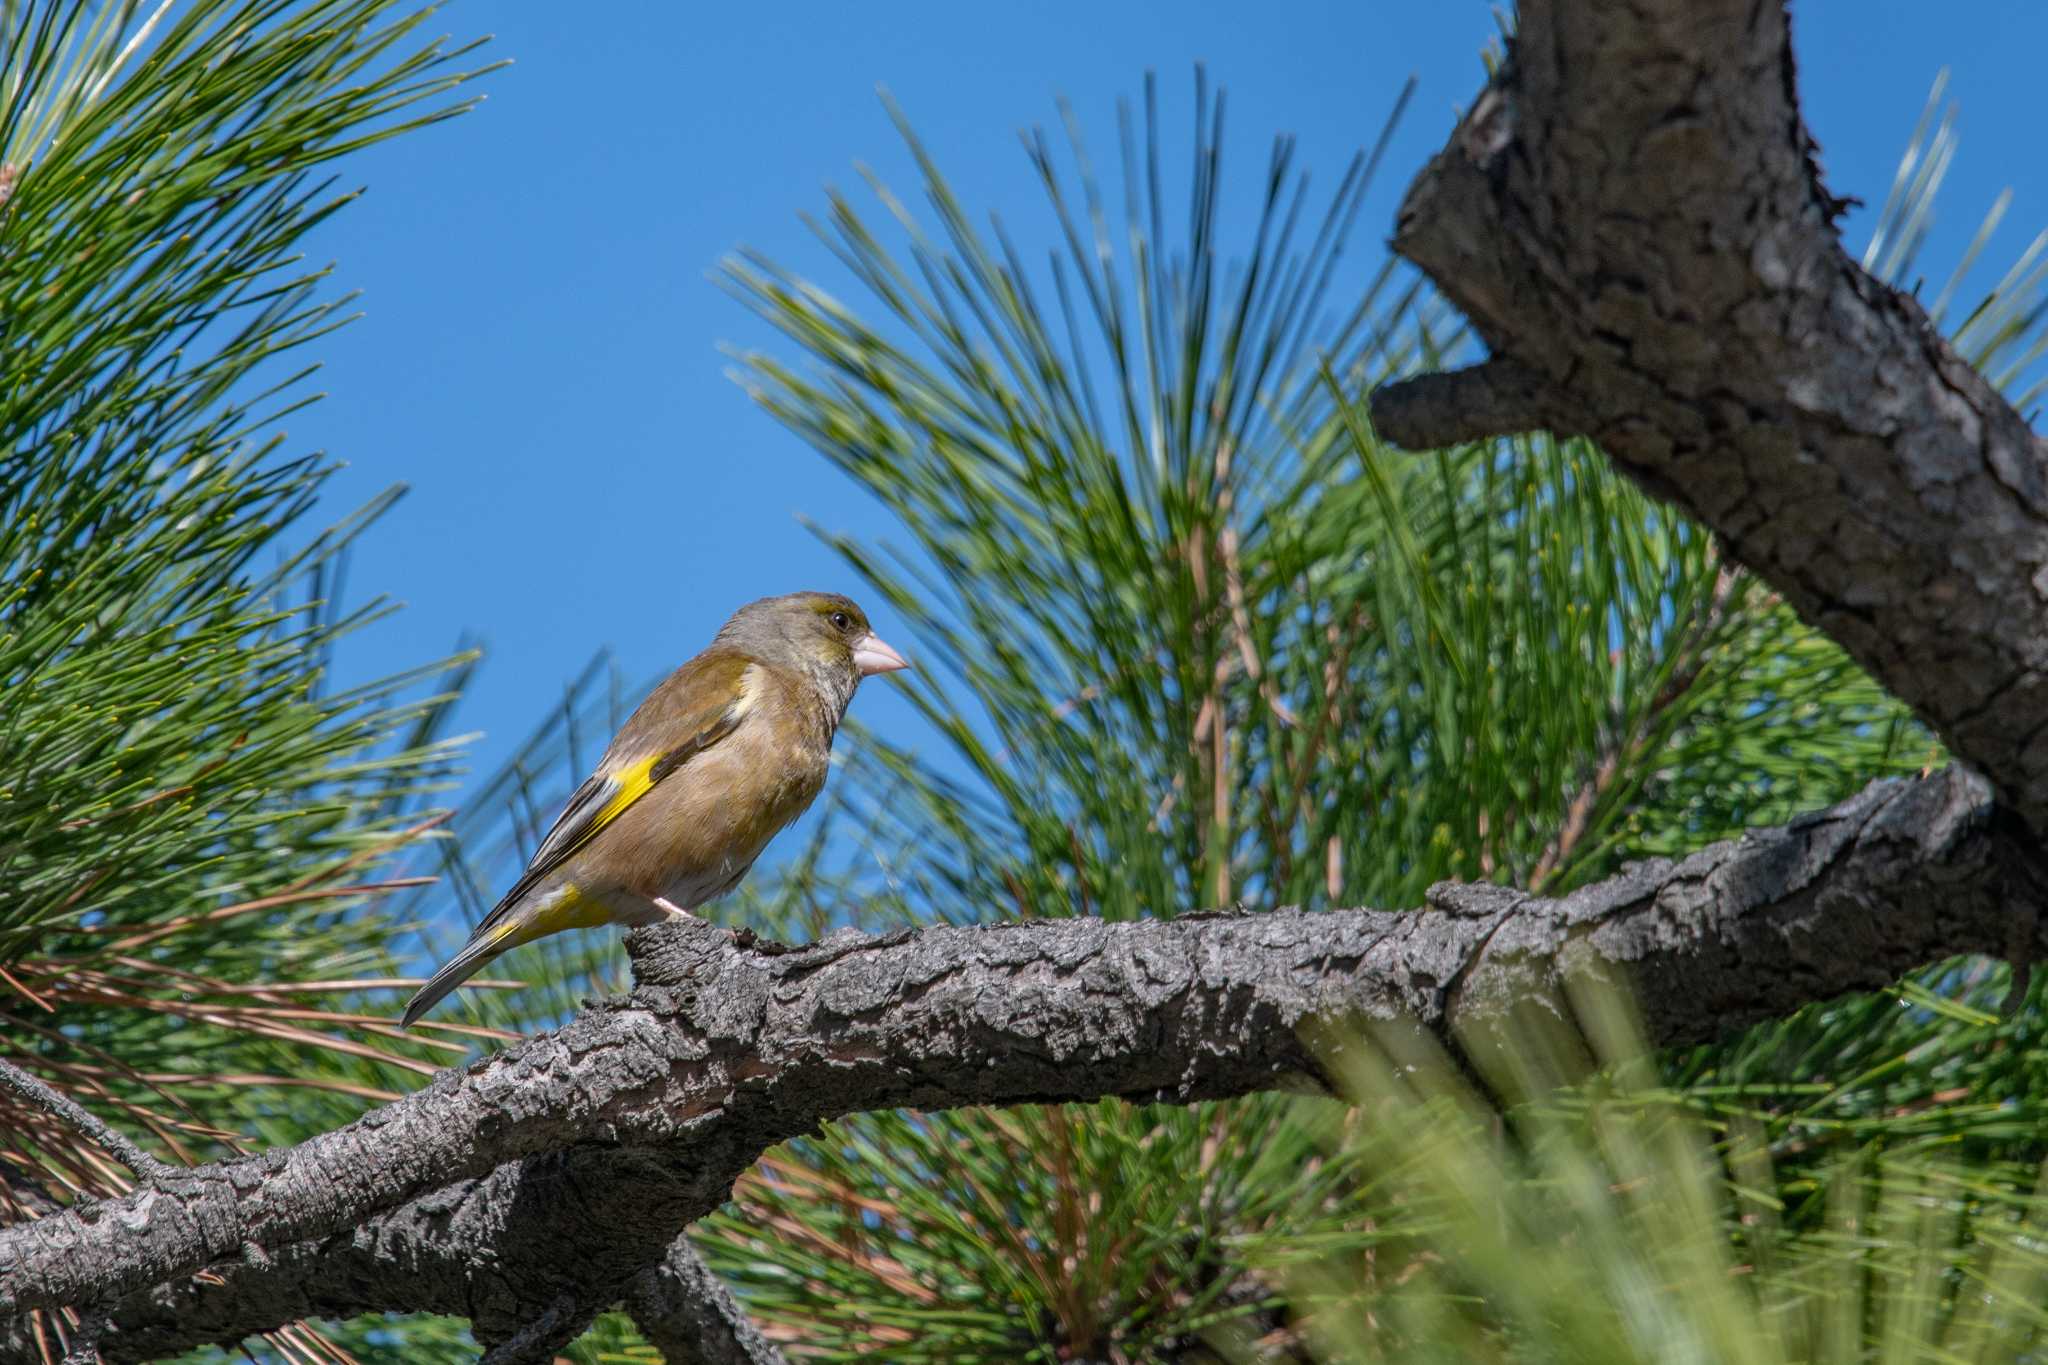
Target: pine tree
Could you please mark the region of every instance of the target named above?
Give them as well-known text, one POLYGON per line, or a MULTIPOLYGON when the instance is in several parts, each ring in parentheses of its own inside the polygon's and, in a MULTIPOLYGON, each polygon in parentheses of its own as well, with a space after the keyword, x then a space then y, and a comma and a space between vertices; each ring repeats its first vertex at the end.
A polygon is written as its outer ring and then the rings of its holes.
MULTIPOLYGON (((1044 224, 978 226, 902 118, 931 222, 879 183, 880 223, 837 194, 817 228, 861 293, 858 304, 755 255, 731 261, 725 283, 791 346, 738 357, 737 374, 767 410, 893 513, 908 543, 877 547, 823 532, 919 639, 913 689, 932 736, 917 746, 852 729, 829 813, 800 855, 722 912, 801 940, 837 926, 1050 915, 1159 916, 1187 906, 1414 905, 1446 877, 1566 891, 1646 854, 1683 852, 1942 761, 1926 731, 1683 518, 1641 496, 1588 443, 1538 436, 1416 456, 1380 444, 1359 401, 1376 383, 1459 355, 1456 321, 1392 264, 1346 269, 1345 242, 1377 152, 1359 156, 1327 201, 1312 198, 1284 137, 1242 197, 1222 176, 1222 102, 1197 78, 1190 164, 1176 184, 1154 86, 1118 128, 1122 183, 1102 187, 1071 118, 1068 160, 1036 133, 1024 149, 1051 207, 1044 224)), ((1836 1003, 1645 1069, 1624 1025, 1546 1045, 1608 1062, 1577 1107, 1525 1116, 1517 1150, 1474 1144, 1458 1080, 1354 1069, 1352 1109, 1273 1095, 1222 1104, 864 1115, 770 1154, 697 1234, 701 1248, 794 1358, 912 1361, 1653 1358, 1654 1327, 1754 1359, 1855 1358, 1861 1338, 1967 1353, 2032 1329, 1926 1289, 1950 1276, 2028 1299, 2037 1054, 2024 1027, 1997 1023, 2003 968, 1969 961, 1935 967, 1890 996, 1836 1003), (1617 1297, 1662 1250, 1693 1279, 1638 1305, 1617 1297), (1679 1189, 1684 1199, 1554 1202, 1551 1189, 1600 1183, 1679 1189)), ((471 808, 469 883, 486 890, 524 850, 564 745, 622 714, 616 681, 593 669, 498 787, 506 815, 471 808)), ((1959 268, 1936 307, 1967 354, 2017 391, 2040 356, 2041 241, 1958 323, 1959 268)), ((1912 273, 1952 133, 1938 90, 1874 233, 1867 261, 1891 279, 1912 273)), ((584 983, 622 979, 610 946, 564 939, 516 972, 549 984, 534 1018, 556 1019, 584 983)), ((584 1341, 585 1359, 647 1358, 617 1319, 584 1341)), ((491 1023, 521 1027, 517 994, 480 1002, 491 1023)), ((1555 1072, 1543 1049, 1510 1065, 1555 1072)))
MULTIPOLYGON (((1613 476, 1597 449, 1543 435, 1410 456, 1377 441, 1360 400, 1373 385, 1468 350, 1454 318, 1402 270, 1346 254, 1377 149, 1317 198, 1283 138, 1248 192, 1225 178, 1223 103, 1198 77, 1185 172, 1152 85, 1121 125, 1107 191, 1078 132, 1025 144, 1052 211, 1040 225, 980 224, 910 133, 926 209, 878 189, 883 221, 835 195, 820 226, 861 303, 754 256, 732 261, 725 282, 788 343, 737 362, 759 402, 895 515, 906 544, 832 543, 919 636, 924 742, 853 733, 830 812, 798 856, 728 913, 789 935, 945 918, 1168 915, 1189 907, 1413 905, 1445 877, 1565 891, 1642 854, 1692 848, 1941 760, 1914 721, 1688 523, 1613 476)), ((334 647, 383 609, 338 607, 348 539, 385 505, 309 531, 326 466, 268 434, 305 397, 300 349, 344 319, 293 243, 346 200, 316 168, 349 149, 447 115, 467 50, 421 43, 396 0, 200 0, 178 7, 57 0, 0 9, 0 317, 6 317, 0 480, 0 847, 9 886, 0 926, 0 1222, 128 1185, 124 1161, 194 1161, 327 1128, 486 1038, 559 1019, 618 969, 612 939, 558 939, 505 965, 538 989, 470 997, 468 1019, 401 1041, 386 1010, 398 912, 477 906, 634 695, 602 660, 438 839, 465 657, 344 693, 327 684, 334 647), (51 1109, 53 1090, 145 1139, 140 1155, 100 1147, 51 1109)), ((1585 1036, 1531 1027, 1491 1064, 1489 1100, 1397 1038, 1327 1039, 1346 1098, 864 1115, 770 1154, 697 1241, 793 1357, 906 1361, 1133 1360, 2012 1358, 2038 1341, 2040 1056, 2027 1015, 2000 1022, 2003 968, 1962 961, 1681 1056, 1643 1057, 1619 1001, 1591 990, 1577 1001, 1585 1036)), ((2043 351, 2041 240, 1951 332, 1971 360, 2018 394, 2043 351)), ((1951 136, 1936 97, 1866 258, 1886 278, 1909 277, 1951 136)), ((322 1330, 365 1353, 467 1359, 458 1325, 367 1320, 322 1330)), ((610 1319, 577 1345, 582 1360, 652 1358, 610 1319)), ((321 1358, 332 1346, 304 1325, 272 1334, 273 1356, 321 1358)))
MULTIPOLYGON (((175 5, 52 0, 0 6, 0 717, 0 1061, 0 1224, 132 1183, 127 1161, 195 1162, 296 1140, 394 1095, 465 1049, 444 1035, 407 1043, 358 997, 394 973, 382 904, 407 883, 394 864, 433 829, 458 756, 445 724, 470 660, 461 656, 346 690, 331 683, 335 648, 390 609, 382 600, 347 609, 340 599, 349 543, 396 494, 323 528, 311 519, 331 462, 292 450, 277 424, 310 400, 308 347, 346 320, 346 298, 295 253, 305 233, 354 197, 331 177, 332 158, 460 112, 467 49, 422 39, 424 13, 388 0, 201 0, 175 5), (50 1109, 51 1090, 143 1141, 140 1157, 103 1149, 50 1109)), ((278 1358, 332 1358, 303 1325, 270 1335, 278 1358)), ((76 1320, 37 1321, 54 1360, 76 1320)))

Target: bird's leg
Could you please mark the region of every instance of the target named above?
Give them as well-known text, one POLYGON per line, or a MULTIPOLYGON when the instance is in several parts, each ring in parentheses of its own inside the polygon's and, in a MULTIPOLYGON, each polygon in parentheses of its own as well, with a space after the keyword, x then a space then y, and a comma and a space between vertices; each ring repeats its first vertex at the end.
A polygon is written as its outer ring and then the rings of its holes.
MULTIPOLYGON (((654 897, 651 901, 652 906, 666 916, 669 923, 688 921, 710 923, 706 919, 676 905, 664 897, 654 897)), ((750 931, 744 931, 728 926, 724 931, 733 942, 744 946, 741 933, 746 932, 748 939, 752 937, 750 931)))

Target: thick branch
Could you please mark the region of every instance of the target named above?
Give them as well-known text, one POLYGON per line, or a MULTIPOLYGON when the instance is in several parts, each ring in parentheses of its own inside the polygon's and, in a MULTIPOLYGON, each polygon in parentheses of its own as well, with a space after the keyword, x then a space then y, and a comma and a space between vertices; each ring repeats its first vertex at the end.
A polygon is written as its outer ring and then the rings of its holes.
MULTIPOLYGON (((669 1361, 689 1360, 677 1345, 696 1330, 705 1359, 779 1364, 781 1356, 758 1338, 720 1281, 689 1269, 696 1256, 680 1230, 728 1197, 734 1178, 757 1158, 750 1148, 716 1142, 663 1152, 591 1146, 506 1164, 484 1178, 439 1189, 336 1235, 214 1267, 207 1278, 178 1278, 117 1303, 100 1350, 108 1363, 164 1359, 207 1344, 228 1345, 298 1319, 351 1316, 368 1311, 430 1312, 466 1318, 481 1342, 509 1342, 534 1321, 533 1304, 555 1309, 558 1323, 586 1320, 624 1296, 627 1308, 669 1361)), ((21 1316, 0 1322, 0 1365, 41 1361, 30 1322, 21 1316)), ((60 1208, 45 1202, 42 1217, 60 1208)))
MULTIPOLYGON (((486 1176, 436 1189, 333 1235, 215 1264, 204 1278, 179 1277, 119 1300, 100 1348, 108 1363, 159 1360, 208 1344, 228 1345, 297 1319, 354 1316, 365 1311, 430 1312, 468 1319, 480 1343, 510 1343, 550 1308, 558 1325, 583 1320, 614 1305, 646 1268, 661 1261, 684 1226, 728 1198, 733 1181, 758 1154, 713 1136, 705 1145, 663 1151, 590 1145, 505 1164, 486 1176)), ((24 1315, 0 1320, 0 1365, 38 1361, 31 1326, 24 1315)))
POLYGON ((1303 1021, 1406 1017, 1438 1032, 1554 985, 1568 968, 1624 970, 1642 983, 1648 1030, 1658 1045, 1690 1044, 1846 991, 1881 988, 1915 966, 1959 953, 2007 951, 2014 903, 2036 894, 2013 840, 1993 826, 1988 792, 1962 773, 1880 784, 1832 810, 1670 863, 1651 862, 1555 902, 1487 886, 1439 887, 1424 911, 1222 916, 1119 924, 1063 919, 837 940, 781 957, 735 948, 716 930, 638 930, 631 940, 643 984, 639 992, 289 1151, 180 1172, 148 1192, 85 1207, 0 1233, 0 1310, 209 1290, 149 1288, 257 1245, 277 1249, 228 1273, 300 1286, 277 1316, 374 1309, 492 1312, 510 1328, 520 1307, 620 1291, 687 1224, 725 1199, 733 1179, 767 1147, 840 1115, 867 1109, 1124 1098, 1187 1101, 1269 1088, 1314 1069, 1296 1033, 1303 1021), (607 1222, 625 1201, 657 1210, 636 1224, 607 1222), (399 1247, 375 1243, 402 1224, 413 1234, 399 1247))
POLYGON ((1785 6, 1751 0, 1523 0, 1511 57, 1407 194, 1394 240, 1474 322, 1493 359, 1461 380, 1393 384, 1374 397, 1375 422, 1404 445, 1444 444, 1541 425, 1592 435, 1629 475, 1707 522, 1730 550, 1938 729, 1955 753, 1977 766, 2037 834, 2048 829, 2048 459, 2028 424, 1935 333, 1916 302, 1871 278, 1841 249, 1834 221, 1843 204, 1822 187, 1796 103, 1785 6), (1470 376, 1516 375, 1507 392, 1470 376))

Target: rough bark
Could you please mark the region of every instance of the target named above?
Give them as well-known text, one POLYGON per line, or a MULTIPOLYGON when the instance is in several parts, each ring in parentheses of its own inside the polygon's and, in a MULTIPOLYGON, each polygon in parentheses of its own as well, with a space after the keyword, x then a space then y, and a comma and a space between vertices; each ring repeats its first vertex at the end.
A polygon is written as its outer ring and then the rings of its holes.
POLYGON ((1835 222, 1844 202, 1824 188, 1797 104, 1786 6, 1755 0, 1522 0, 1510 57, 1406 196, 1393 243, 1467 314, 1492 355, 1483 365, 1384 387, 1372 400, 1377 430, 1403 445, 1428 446, 1539 428, 1591 435, 1628 475, 1711 525, 1728 549, 1923 716, 2037 833, 2048 833, 2048 489, 2042 441, 1988 383, 1948 347, 1913 300, 1874 279, 1841 249, 1835 222))
POLYGON ((148 1153, 72 1099, 14 1064, 0 1060, 0 1086, 27 1103, 43 1109, 88 1138, 143 1180, 155 1179, 171 1172, 173 1168, 148 1153))
MULTIPOLYGON (((434 1312, 468 1319, 480 1344, 508 1344, 548 1313, 559 1330, 611 1307, 637 1276, 664 1256, 681 1228, 726 1198, 733 1180, 753 1159, 745 1153, 709 1145, 663 1152, 628 1147, 582 1146, 504 1164, 480 1179, 453 1182, 324 1238, 311 1239, 213 1264, 205 1279, 180 1276, 119 1300, 101 1347, 108 1362, 156 1360, 205 1344, 233 1342, 303 1318, 345 1317, 366 1311, 434 1312)), ((0 1324, 0 1362, 36 1360, 27 1323, 18 1317, 0 1324)))
POLYGON ((634 1280, 625 1306, 646 1339, 660 1351, 667 1365, 785 1365, 785 1357, 745 1316, 729 1291, 704 1262, 686 1237, 678 1238, 663 1261, 634 1280))
MULTIPOLYGON (((483 1340, 511 1340, 539 1311, 594 1312, 617 1299, 765 1148, 845 1113, 882 1108, 1125 1098, 1182 1102, 1310 1082, 1318 1067, 1299 1035, 1304 1023, 1407 1018, 1444 1036, 1528 999, 1555 999, 1565 971, 1607 971, 1635 980, 1654 1043, 1688 1045, 1844 992, 1881 988, 1914 967, 1958 953, 2005 953, 2039 890, 2023 843, 1999 822, 1982 782, 1953 770, 1920 781, 1879 783, 1839 807, 1671 862, 1650 861, 1557 901, 1481 884, 1439 887, 1422 910, 1191 916, 1168 922, 1037 921, 836 940, 784 956, 738 947, 712 929, 658 927, 632 935, 640 989, 300 1147, 193 1171, 121 1200, 106 1201, 0 1233, 0 1313, 122 1296, 104 1344, 111 1358, 133 1359, 318 1313, 433 1310, 471 1315, 483 1340), (212 1265, 222 1284, 182 1278, 212 1265)), ((17 1357, 24 1327, 15 1316, 5 1356, 17 1357)))

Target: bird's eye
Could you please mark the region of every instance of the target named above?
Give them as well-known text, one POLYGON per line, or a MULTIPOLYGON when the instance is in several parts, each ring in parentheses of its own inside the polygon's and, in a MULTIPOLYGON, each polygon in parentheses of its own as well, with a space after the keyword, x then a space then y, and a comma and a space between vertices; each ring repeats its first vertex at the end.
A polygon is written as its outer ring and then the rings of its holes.
POLYGON ((830 621, 837 629, 844 631, 850 629, 851 621, 847 613, 840 611, 831 613, 830 621))

